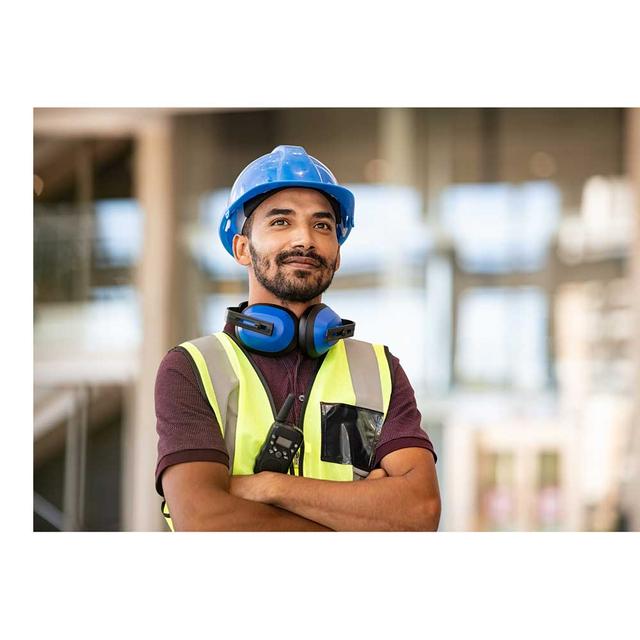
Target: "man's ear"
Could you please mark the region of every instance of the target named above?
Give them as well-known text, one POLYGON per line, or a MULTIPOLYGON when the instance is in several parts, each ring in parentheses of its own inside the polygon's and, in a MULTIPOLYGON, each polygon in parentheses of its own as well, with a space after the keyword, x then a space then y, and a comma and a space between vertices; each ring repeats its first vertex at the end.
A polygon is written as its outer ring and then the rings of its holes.
POLYGON ((249 248, 249 240, 247 236, 235 234, 233 238, 232 245, 234 257, 237 263, 243 266, 249 266, 251 263, 249 248))

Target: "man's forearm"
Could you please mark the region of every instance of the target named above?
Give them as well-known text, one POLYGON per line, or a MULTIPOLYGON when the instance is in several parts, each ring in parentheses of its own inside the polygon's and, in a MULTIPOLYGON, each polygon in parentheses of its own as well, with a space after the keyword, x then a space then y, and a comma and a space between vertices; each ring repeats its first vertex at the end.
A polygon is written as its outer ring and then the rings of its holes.
POLYGON ((215 519, 216 530, 239 531, 328 531, 332 529, 317 522, 274 505, 257 503, 230 496, 235 502, 222 517, 215 519))
POLYGON ((264 484, 264 502, 287 510, 320 523, 334 530, 354 531, 395 530, 437 530, 440 511, 439 498, 418 490, 407 476, 388 477, 370 481, 338 482, 278 474, 271 474, 264 484))
POLYGON ((233 495, 229 492, 231 481, 227 468, 219 463, 199 461, 173 465, 167 468, 162 477, 162 484, 174 527, 176 531, 316 531, 328 530, 325 526, 277 507, 250 501, 241 496, 233 495))
POLYGON ((312 520, 271 505, 254 502, 226 494, 222 495, 217 494, 208 503, 214 507, 208 509, 196 508, 190 508, 182 509, 172 517, 176 531, 327 531, 331 529, 312 520))

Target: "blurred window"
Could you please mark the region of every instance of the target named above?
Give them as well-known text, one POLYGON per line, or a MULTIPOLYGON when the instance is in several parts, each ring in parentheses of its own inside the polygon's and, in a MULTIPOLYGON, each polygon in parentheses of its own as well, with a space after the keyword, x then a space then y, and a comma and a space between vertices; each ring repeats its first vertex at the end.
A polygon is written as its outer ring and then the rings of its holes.
POLYGON ((111 199, 109 200, 100 200, 95 203, 95 257, 97 266, 126 267, 134 265, 140 257, 142 246, 143 221, 141 208, 135 199, 111 199))
POLYGON ((545 387, 547 379, 547 301, 542 289, 532 287, 509 288, 472 288, 462 293, 459 305, 455 367, 458 380, 464 384, 483 387, 494 386, 527 390, 539 390, 545 387))
POLYGON ((538 477, 538 483, 536 501, 536 522, 534 527, 538 530, 560 530, 562 526, 562 490, 560 476, 561 459, 559 451, 542 451, 537 455, 538 477))
POLYGON ((556 186, 546 180, 515 185, 503 183, 454 185, 447 188, 442 196, 442 224, 452 237, 460 267, 466 271, 480 273, 530 272, 541 269, 544 265, 550 240, 557 229, 560 218, 560 195, 556 186))
POLYGON ((516 529, 515 458, 513 452, 489 452, 481 452, 480 463, 479 520, 479 529, 486 531, 508 531, 516 529))

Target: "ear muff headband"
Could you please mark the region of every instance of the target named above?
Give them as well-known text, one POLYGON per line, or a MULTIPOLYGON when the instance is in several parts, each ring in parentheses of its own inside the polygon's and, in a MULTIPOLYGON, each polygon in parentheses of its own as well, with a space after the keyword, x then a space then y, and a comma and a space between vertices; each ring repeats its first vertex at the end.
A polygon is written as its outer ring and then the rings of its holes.
POLYGON ((250 350, 267 355, 276 356, 283 355, 294 349, 297 342, 302 352, 315 359, 327 352, 337 341, 354 335, 355 323, 349 320, 343 320, 330 308, 324 304, 313 305, 307 308, 299 320, 292 312, 282 306, 267 304, 257 304, 249 306, 244 303, 238 307, 230 307, 227 311, 227 321, 235 326, 236 337, 250 350))

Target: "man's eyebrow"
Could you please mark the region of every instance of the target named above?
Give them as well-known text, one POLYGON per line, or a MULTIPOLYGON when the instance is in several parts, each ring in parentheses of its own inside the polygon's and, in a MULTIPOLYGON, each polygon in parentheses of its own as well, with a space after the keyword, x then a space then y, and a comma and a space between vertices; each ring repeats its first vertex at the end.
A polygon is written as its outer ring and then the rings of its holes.
MULTIPOLYGON (((279 208, 273 208, 265 214, 265 218, 268 218, 281 215, 295 215, 295 211, 293 209, 279 208)), ((335 213, 328 211, 319 211, 313 213, 313 218, 322 219, 329 219, 336 223, 335 213)))
POLYGON ((275 208, 270 210, 270 211, 266 213, 265 217, 271 217, 281 215, 289 215, 295 213, 292 209, 287 209, 275 208))
POLYGON ((333 212, 325 211, 318 211, 320 212, 315 212, 313 215, 314 218, 326 219, 328 218, 332 220, 330 221, 336 222, 336 217, 334 213, 333 212))

